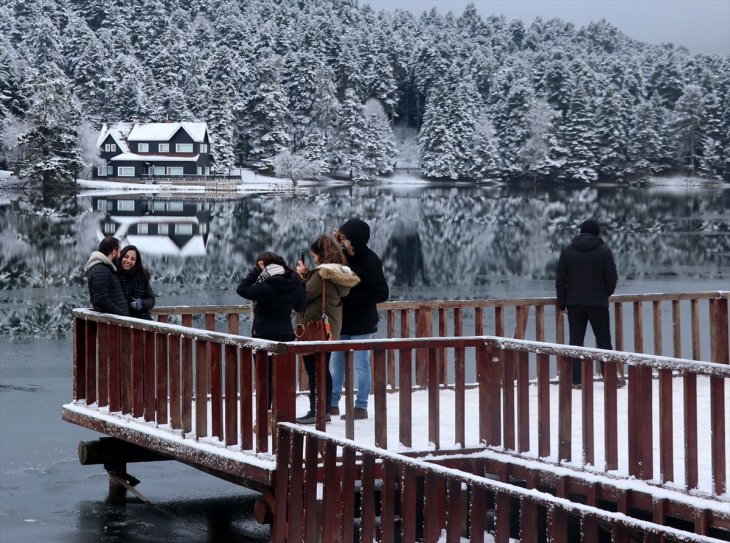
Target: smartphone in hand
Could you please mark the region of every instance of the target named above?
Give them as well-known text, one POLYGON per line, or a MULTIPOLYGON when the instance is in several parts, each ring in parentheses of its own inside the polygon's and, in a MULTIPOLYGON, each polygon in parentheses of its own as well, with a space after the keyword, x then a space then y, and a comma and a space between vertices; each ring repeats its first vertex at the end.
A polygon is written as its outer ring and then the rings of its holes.
POLYGON ((305 261, 305 251, 300 251, 299 254, 299 261, 303 263, 304 265, 305 261))

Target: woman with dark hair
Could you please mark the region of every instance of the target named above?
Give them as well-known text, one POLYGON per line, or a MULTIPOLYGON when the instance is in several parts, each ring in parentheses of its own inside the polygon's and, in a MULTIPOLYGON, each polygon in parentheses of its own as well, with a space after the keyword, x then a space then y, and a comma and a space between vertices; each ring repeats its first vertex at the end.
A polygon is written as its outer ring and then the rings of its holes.
MULTIPOLYGON (((342 322, 342 300, 360 280, 345 263, 346 259, 339 245, 331 238, 322 234, 310 246, 312 258, 315 266, 311 271, 300 259, 297 266, 297 271, 306 281, 306 295, 307 307, 300 319, 302 324, 321 318, 323 306, 322 296, 324 291, 324 311, 330 324, 331 340, 339 340, 342 322)), ((316 423, 315 412, 316 354, 303 356, 303 360, 309 383, 309 413, 296 419, 299 424, 312 424, 316 423)), ((332 390, 332 378, 329 369, 330 352, 326 354, 326 391, 325 420, 330 421, 330 409, 332 390)))
MULTIPOLYGON (((291 320, 292 311, 300 312, 306 309, 305 289, 298 274, 292 270, 281 256, 272 252, 264 252, 257 256, 255 266, 246 277, 242 279, 236 290, 237 294, 253 302, 253 319, 251 333, 252 337, 274 341, 293 341, 295 337, 291 320)), ((273 372, 271 355, 268 357, 268 408, 271 409, 272 401, 272 382, 273 372)))
POLYGON ((148 269, 143 266, 140 253, 134 245, 127 245, 121 251, 118 257, 114 261, 123 291, 129 305, 129 314, 133 317, 143 319, 152 320, 150 311, 155 305, 155 296, 150 285, 150 274, 148 269))

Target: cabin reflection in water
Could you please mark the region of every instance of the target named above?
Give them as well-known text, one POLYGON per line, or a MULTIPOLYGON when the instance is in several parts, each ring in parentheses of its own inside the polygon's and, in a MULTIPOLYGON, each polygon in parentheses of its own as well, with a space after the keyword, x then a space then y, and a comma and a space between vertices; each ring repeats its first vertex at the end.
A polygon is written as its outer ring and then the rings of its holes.
POLYGON ((98 237, 113 236, 120 240, 122 245, 133 244, 144 254, 164 256, 174 255, 183 256, 205 256, 209 230, 211 204, 203 201, 187 201, 165 198, 131 197, 120 196, 112 198, 106 197, 97 197, 92 199, 94 209, 106 213, 99 224, 98 237))

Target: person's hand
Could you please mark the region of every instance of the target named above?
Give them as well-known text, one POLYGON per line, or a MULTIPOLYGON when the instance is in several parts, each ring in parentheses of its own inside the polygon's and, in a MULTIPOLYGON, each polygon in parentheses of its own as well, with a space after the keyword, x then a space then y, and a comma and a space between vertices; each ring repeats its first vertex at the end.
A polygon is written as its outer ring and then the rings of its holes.
POLYGON ((264 261, 258 261, 257 263, 257 267, 261 270, 263 271, 264 270, 266 266, 265 267, 264 261))
POLYGON ((297 264, 296 270, 299 275, 303 277, 305 277, 308 275, 309 271, 308 267, 300 260, 299 260, 297 264))
POLYGON ((143 307, 142 300, 139 298, 135 298, 130 304, 130 305, 133 309, 137 311, 141 311, 143 307))

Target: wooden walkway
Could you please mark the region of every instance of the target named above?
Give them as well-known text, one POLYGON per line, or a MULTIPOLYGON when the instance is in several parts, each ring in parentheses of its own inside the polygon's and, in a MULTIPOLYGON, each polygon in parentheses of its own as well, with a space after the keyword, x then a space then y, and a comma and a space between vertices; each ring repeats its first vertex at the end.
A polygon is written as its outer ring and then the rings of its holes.
MULTIPOLYGON (((468 511, 484 509, 478 493, 486 491, 488 518, 498 519, 506 504, 522 499, 529 514, 565 515, 590 526, 613 521, 606 508, 664 527, 680 521, 689 534, 707 534, 730 541, 727 444, 728 316, 728 292, 674 295, 624 296, 612 298, 617 349, 628 335, 636 352, 629 353, 563 346, 563 321, 552 299, 388 303, 381 306, 389 340, 321 343, 321 352, 344 349, 349 364, 353 349, 373 349, 373 431, 366 436, 354 434, 362 421, 347 420, 337 424, 339 436, 288 426, 296 417, 297 383, 303 383, 296 361, 302 345, 259 341, 238 335, 248 307, 162 308, 158 323, 103 315, 87 310, 74 310, 74 401, 63 407, 63 419, 190 464, 222 478, 260 490, 274 515, 274 540, 308 540, 312 515, 331 502, 315 503, 301 519, 280 500, 302 490, 297 469, 306 469, 303 481, 324 483, 324 488, 349 488, 351 480, 364 480, 360 497, 365 496, 369 457, 379 482, 396 484, 408 521, 397 529, 404 540, 431 540, 444 529, 480 540, 480 524, 468 511), (476 502, 424 527, 423 504, 417 507, 406 482, 413 480, 444 500, 457 485, 475 485, 476 502), (274 419, 281 424, 272 436, 251 431, 254 419, 265 420, 267 400, 255 390, 267 390, 266 354, 274 354, 274 419), (507 485, 517 481, 548 493, 533 503, 514 489, 506 493, 471 477, 487 474, 507 485), (585 387, 577 392, 570 388, 571 357, 582 357, 585 387), (699 467, 709 461, 698 454, 698 441, 708 441, 710 480, 702 482, 699 467), (489 456, 500 453, 530 462, 515 472, 507 462, 489 456), (711 436, 699 436, 697 419, 710 414, 711 436), (592 379, 595 363, 606 367, 606 381, 596 384, 592 379), (627 475, 645 482, 641 492, 622 482, 627 475), (569 496, 594 508, 588 512, 564 503, 569 496), (628 389, 620 389, 616 376, 621 365, 628 378, 628 389), (708 381, 708 397, 697 397, 697 379, 708 381), (425 398, 425 409, 413 404, 414 386, 425 398), (467 527, 448 522, 457 514, 470 519, 467 527), (468 411, 470 395, 478 398, 478 413, 468 411), (662 357, 666 338, 670 338, 672 357, 662 357), (412 434, 421 424, 427 446, 412 434), (432 463, 451 468, 429 475, 432 463), (586 476, 607 478, 599 484, 580 480, 586 476), (647 310, 653 325, 645 331, 643 323, 647 310), (645 343, 653 345, 653 354, 641 354, 645 343), (626 426, 618 427, 619 413, 626 413, 626 426), (506 339, 505 330, 513 327, 515 339, 506 339), (624 303, 634 308, 624 321, 624 303), (695 361, 680 359, 689 349, 695 361), (331 470, 332 453, 339 461, 331 470), (402 470, 418 465, 410 475, 402 470)), ((346 499, 338 513, 344 532, 368 534, 375 515, 397 510, 387 500, 371 509, 350 510, 346 499)), ((486 528, 501 540, 528 529, 511 524, 500 530, 506 515, 486 528)), ((616 529, 644 533, 631 523, 615 523, 616 529)), ((382 517, 375 537, 389 541, 382 517)), ((345 402, 352 408, 352 390, 347 375, 345 402)), ((318 388, 318 402, 323 402, 323 387, 318 388)), ((322 417, 316 429, 327 431, 322 417)))

